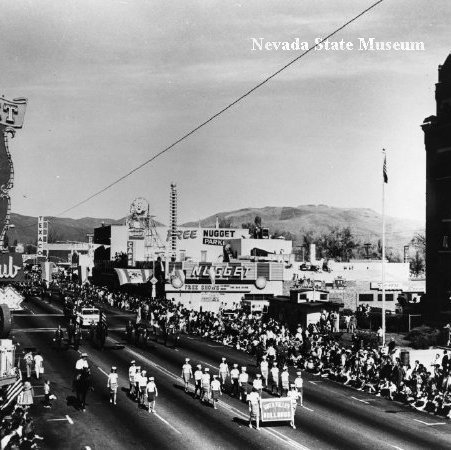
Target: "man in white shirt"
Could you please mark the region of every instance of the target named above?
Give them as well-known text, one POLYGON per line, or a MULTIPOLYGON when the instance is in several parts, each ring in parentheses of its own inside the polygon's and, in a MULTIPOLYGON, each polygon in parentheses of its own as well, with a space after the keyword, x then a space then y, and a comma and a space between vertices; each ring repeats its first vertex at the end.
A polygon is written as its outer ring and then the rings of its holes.
POLYGON ((275 390, 276 395, 280 395, 279 388, 279 369, 277 366, 277 362, 274 362, 272 367, 270 371, 271 373, 272 384, 271 387, 271 394, 275 393, 274 392, 275 390))

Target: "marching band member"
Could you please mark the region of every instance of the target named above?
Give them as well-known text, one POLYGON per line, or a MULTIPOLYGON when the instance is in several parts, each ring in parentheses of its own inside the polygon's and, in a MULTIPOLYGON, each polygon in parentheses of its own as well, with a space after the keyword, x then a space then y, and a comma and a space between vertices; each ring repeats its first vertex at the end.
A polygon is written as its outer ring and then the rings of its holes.
POLYGON ((149 381, 146 386, 146 390, 148 403, 148 410, 149 414, 151 412, 155 413, 155 409, 156 397, 158 396, 158 392, 153 375, 152 377, 149 377, 149 381))
POLYGON ((211 379, 208 367, 204 369, 204 372, 201 381, 201 401, 204 402, 209 402, 210 396, 210 387, 211 379))
POLYGON ((129 391, 129 395, 130 397, 134 397, 135 395, 135 379, 136 371, 137 369, 135 365, 135 361, 133 360, 130 365, 128 375, 129 373, 129 384, 130 386, 129 391))
POLYGON ((202 368, 201 364, 197 365, 197 369, 194 373, 195 387, 194 394, 194 398, 198 397, 197 396, 197 391, 199 394, 199 398, 201 398, 202 377, 203 375, 202 368))
POLYGON ((291 388, 287 393, 287 397, 291 399, 292 417, 290 424, 293 429, 297 429, 294 423, 294 418, 297 404, 299 396, 299 394, 296 388, 295 383, 291 383, 291 388))
POLYGON ((188 392, 189 382, 190 380, 193 376, 192 368, 191 364, 189 364, 190 359, 186 357, 185 362, 185 363, 182 367, 182 377, 184 381, 185 385, 185 392, 188 392))
POLYGON ((301 406, 303 406, 303 384, 302 373, 303 372, 299 371, 297 372, 297 376, 294 381, 295 387, 298 393, 298 404, 301 406))
POLYGON ((238 397, 239 393, 239 385, 238 381, 239 379, 239 375, 238 364, 234 363, 236 364, 233 364, 233 368, 230 372, 232 387, 232 391, 231 395, 235 397, 238 397))
POLYGON ((227 363, 226 362, 226 358, 223 357, 221 362, 219 366, 219 375, 221 386, 222 391, 224 391, 225 385, 226 380, 229 375, 229 368, 227 363))
POLYGON ((245 401, 246 401, 247 391, 247 384, 249 379, 249 375, 246 373, 247 368, 243 366, 241 369, 241 372, 238 379, 239 389, 239 399, 245 401))
POLYGON ((262 359, 262 360, 260 364, 260 368, 263 380, 264 383, 266 388, 268 387, 269 367, 269 364, 267 360, 267 356, 263 354, 262 359))
POLYGON ((114 365, 111 369, 111 373, 108 375, 107 388, 109 388, 110 399, 110 403, 114 403, 116 405, 117 390, 118 384, 118 375, 116 372, 117 369, 114 365))
POLYGON ((222 395, 221 386, 221 382, 217 379, 218 377, 217 375, 213 375, 213 379, 210 386, 211 390, 211 395, 213 402, 214 409, 217 409, 217 405, 219 401, 219 396, 222 395))

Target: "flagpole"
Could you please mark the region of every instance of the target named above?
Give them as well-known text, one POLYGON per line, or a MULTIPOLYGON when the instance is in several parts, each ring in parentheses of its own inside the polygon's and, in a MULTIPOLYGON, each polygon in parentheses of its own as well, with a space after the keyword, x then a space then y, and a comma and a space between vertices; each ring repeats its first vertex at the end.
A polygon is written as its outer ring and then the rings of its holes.
POLYGON ((385 300, 385 186, 386 182, 385 178, 386 170, 386 160, 385 149, 383 149, 384 160, 383 165, 383 175, 382 184, 382 281, 382 341, 382 345, 385 346, 386 338, 386 333, 385 300))

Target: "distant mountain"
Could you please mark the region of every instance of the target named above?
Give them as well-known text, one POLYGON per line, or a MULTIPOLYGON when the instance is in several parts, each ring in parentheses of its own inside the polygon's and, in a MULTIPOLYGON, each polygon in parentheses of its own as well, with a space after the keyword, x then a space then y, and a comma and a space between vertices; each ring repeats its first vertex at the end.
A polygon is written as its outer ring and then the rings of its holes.
MULTIPOLYGON (((201 227, 215 227, 216 217, 230 220, 234 227, 240 228, 243 223, 254 222, 256 215, 261 217, 263 226, 269 228, 270 234, 285 232, 290 232, 295 238, 295 243, 299 244, 303 234, 309 231, 313 231, 317 233, 326 232, 334 227, 350 227, 354 236, 362 242, 376 242, 381 236, 381 215, 371 209, 359 208, 340 208, 323 205, 303 205, 295 207, 280 207, 246 208, 238 210, 223 212, 219 212, 200 221, 201 227)), ((54 241, 76 241, 87 242, 86 234, 93 232, 94 228, 102 225, 121 224, 125 223, 125 218, 117 220, 108 218, 97 218, 87 217, 79 219, 47 217, 49 221, 49 238, 54 241)), ((424 224, 418 221, 390 217, 386 217, 386 230, 387 246, 402 254, 403 246, 409 243, 416 232, 424 233, 424 224)), ((37 237, 37 217, 27 216, 11 213, 11 222, 15 227, 8 232, 11 245, 17 238, 18 242, 35 244, 37 237)), ((199 220, 183 224, 182 226, 199 227, 199 220)), ((165 226, 157 221, 156 226, 165 226)))
MULTIPOLYGON (((380 214, 370 209, 362 208, 341 208, 324 205, 302 205, 295 207, 278 207, 246 208, 233 211, 219 212, 200 221, 201 226, 206 227, 215 226, 217 217, 230 220, 235 227, 241 227, 243 223, 254 222, 255 216, 260 216, 262 220, 262 226, 269 228, 270 235, 276 232, 291 232, 299 242, 305 232, 312 231, 319 233, 328 231, 335 227, 350 227, 354 236, 362 242, 375 242, 381 237, 382 219, 380 214)), ((402 253, 403 246, 408 244, 416 232, 424 233, 425 224, 418 221, 390 217, 386 217, 386 236, 387 246, 391 247, 396 251, 402 253)), ((187 226, 199 226, 199 220, 183 224, 187 226)))
MULTIPOLYGON (((125 224, 125 218, 118 219, 85 217, 77 219, 54 217, 49 216, 45 218, 49 221, 49 241, 72 241, 87 242, 87 233, 93 233, 94 228, 100 227, 104 223, 105 225, 116 224, 125 224)), ((18 242, 26 244, 35 244, 37 240, 37 225, 38 221, 37 217, 28 216, 12 213, 11 215, 10 224, 14 225, 8 233, 11 246, 17 238, 18 242)), ((158 222, 155 223, 158 226, 163 225, 158 222)))

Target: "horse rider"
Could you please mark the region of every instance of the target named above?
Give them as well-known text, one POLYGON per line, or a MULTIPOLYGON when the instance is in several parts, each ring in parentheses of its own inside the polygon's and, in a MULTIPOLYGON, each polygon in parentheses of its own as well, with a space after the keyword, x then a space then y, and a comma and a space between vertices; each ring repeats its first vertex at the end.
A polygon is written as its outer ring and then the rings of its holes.
POLYGON ((80 357, 76 362, 75 366, 75 370, 77 374, 81 373, 84 367, 89 369, 89 365, 87 359, 88 356, 87 353, 82 353, 80 357))

